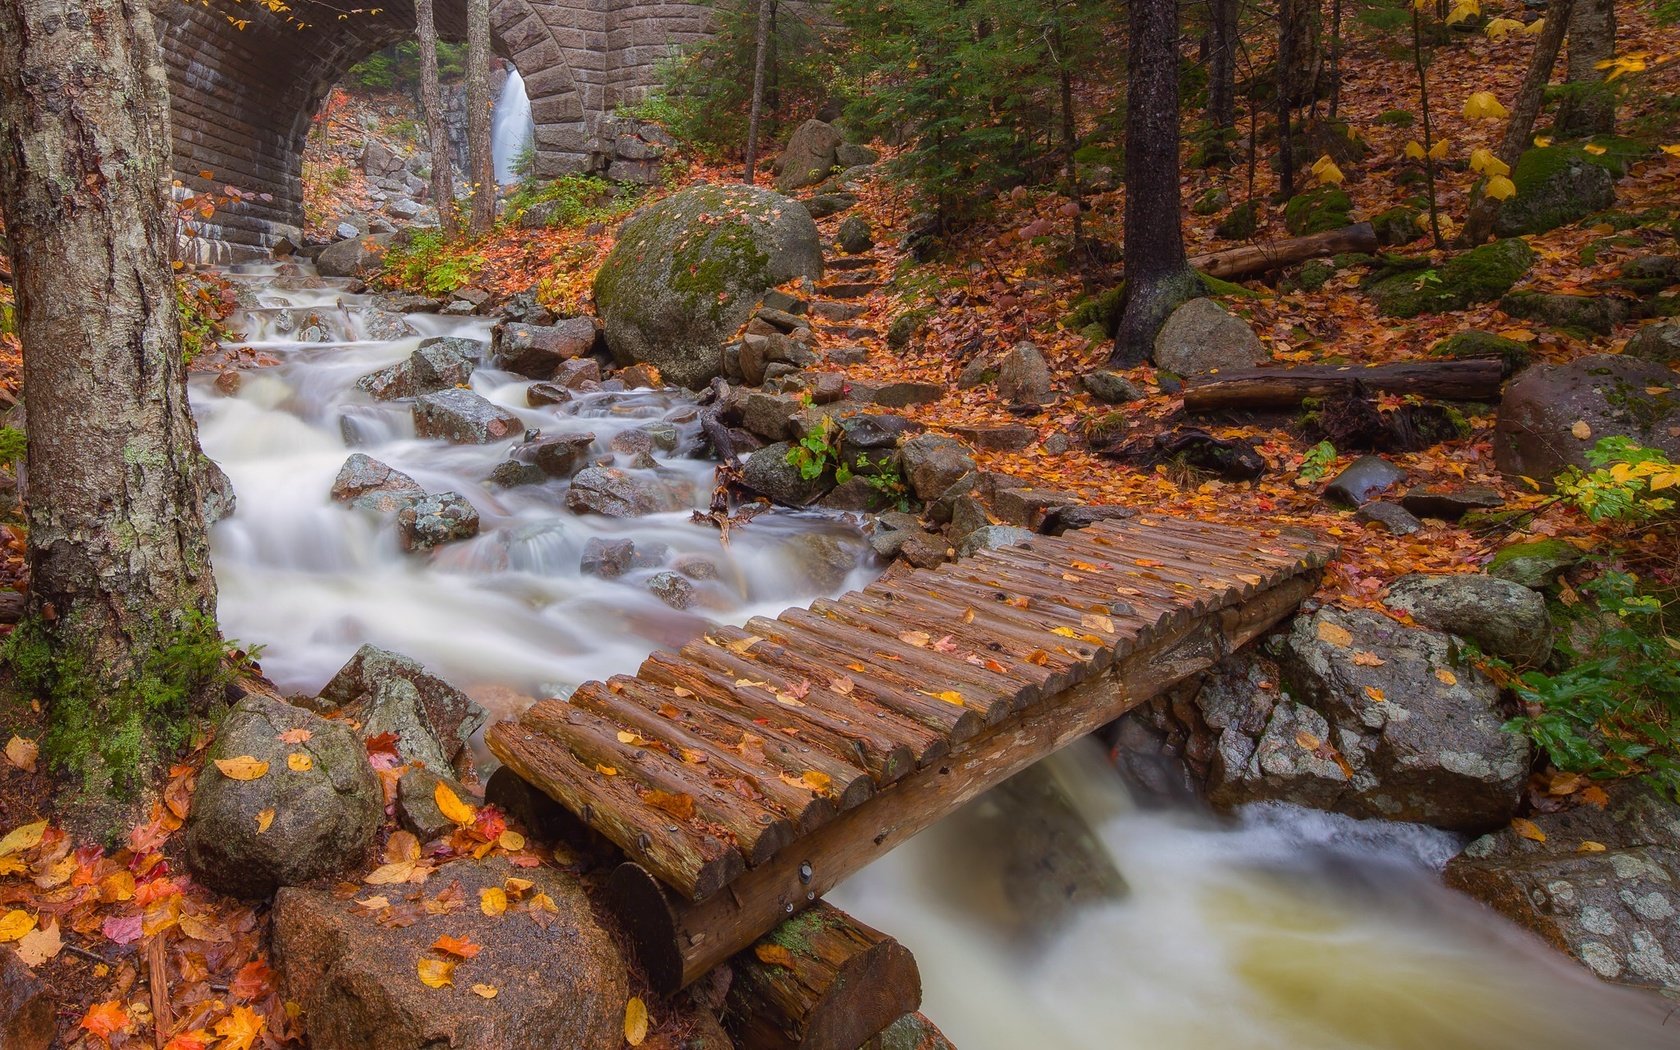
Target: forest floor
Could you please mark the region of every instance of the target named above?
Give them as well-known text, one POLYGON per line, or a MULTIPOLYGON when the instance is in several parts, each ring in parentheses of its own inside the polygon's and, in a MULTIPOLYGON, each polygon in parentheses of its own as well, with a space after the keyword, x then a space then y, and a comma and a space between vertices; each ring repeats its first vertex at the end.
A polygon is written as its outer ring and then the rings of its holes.
MULTIPOLYGON (((942 400, 903 411, 931 429, 1024 423, 985 388, 959 391, 955 380, 971 356, 1032 339, 1052 363, 1059 397, 1035 418, 1038 440, 1019 452, 980 452, 982 466, 1029 478, 1095 502, 1128 504, 1195 518, 1312 527, 1338 539, 1345 552, 1323 584, 1324 600, 1377 607, 1382 587, 1404 573, 1473 571, 1501 544, 1522 536, 1559 536, 1590 550, 1606 538, 1583 518, 1502 477, 1492 464, 1490 411, 1470 416, 1470 435, 1422 451, 1389 455, 1418 483, 1481 484, 1498 489, 1510 508, 1533 510, 1518 530, 1477 531, 1434 521, 1402 538, 1327 506, 1301 469, 1314 440, 1295 420, 1207 421, 1186 418, 1180 400, 1148 365, 1126 371, 1147 397, 1124 408, 1130 432, 1148 435, 1175 425, 1200 425, 1219 437, 1251 439, 1270 469, 1256 484, 1232 483, 1163 468, 1134 469, 1098 457, 1077 440, 1055 455, 1043 443, 1113 409, 1082 392, 1077 377, 1104 365, 1110 347, 1062 324, 1076 304, 1116 283, 1113 268, 1068 266, 1064 198, 1038 191, 998 198, 991 213, 932 262, 916 263, 898 243, 916 211, 909 191, 883 175, 865 181, 857 208, 819 223, 829 244, 846 215, 868 217, 890 282, 869 297, 857 324, 881 335, 846 341, 867 347, 866 361, 842 369, 851 380, 917 379, 939 383, 950 392, 942 400), (883 337, 901 313, 927 309, 923 334, 900 352, 883 337)), ((180 858, 179 831, 203 749, 171 768, 147 817, 109 847, 75 841, 42 819, 65 789, 34 752, 38 715, 3 711, 17 731, 0 762, 0 795, 7 799, 0 841, 0 941, 14 942, 58 994, 62 1046, 237 1050, 284 1045, 295 1037, 296 1016, 281 999, 266 954, 266 908, 216 895, 192 883, 180 858), (154 1039, 160 1018, 177 1034, 154 1039)), ((1278 363, 1376 363, 1425 358, 1434 342, 1457 331, 1488 331, 1522 341, 1543 362, 1619 351, 1634 326, 1590 339, 1517 321, 1491 304, 1399 322, 1381 317, 1350 271, 1309 292, 1247 282, 1252 294, 1224 301, 1248 320, 1278 363)), ((1415 195, 1403 150, 1419 132, 1377 120, 1386 112, 1419 108, 1411 61, 1373 34, 1349 46, 1341 113, 1371 150, 1365 160, 1341 164, 1358 219, 1415 195)), ((1532 38, 1515 34, 1497 42, 1477 33, 1445 50, 1429 75, 1439 135, 1451 143, 1439 199, 1444 216, 1462 218, 1472 180, 1463 163, 1472 147, 1495 147, 1503 122, 1465 119, 1463 103, 1476 90, 1510 101, 1526 67, 1532 38)), ((610 228, 503 229, 472 249, 485 260, 476 282, 499 294, 541 286, 545 300, 562 311, 585 309, 595 270, 613 244, 610 228)), ((1602 291, 1627 258, 1675 249, 1673 227, 1584 224, 1529 238, 1541 259, 1521 286, 1546 291, 1602 291)), ((1653 141, 1680 142, 1680 62, 1634 77, 1620 119, 1653 141)), ((1657 152, 1617 183, 1618 212, 1680 208, 1680 157, 1657 152)), ((347 150, 313 175, 335 183, 311 209, 311 228, 321 229, 360 201, 347 150)), ((1642 8, 1628 11, 1622 30, 1623 51, 1658 56, 1680 55, 1680 29, 1655 26, 1642 8)), ((1249 171, 1238 167, 1185 171, 1185 205, 1217 186, 1238 203, 1249 196, 1249 171)), ((1091 195, 1085 220, 1090 236, 1119 245, 1122 190, 1091 195)), ((1218 215, 1186 216, 1187 248, 1193 254, 1236 246, 1213 233, 1218 215)), ((16 397, 22 367, 15 336, 0 332, 0 393, 16 397)), ((0 527, 0 584, 21 580, 20 532, 0 527)), ((498 829, 473 826, 444 847, 452 854, 500 849, 498 829)), ((671 187, 737 178, 734 169, 696 161, 671 187)), ((1252 174, 1252 196, 1264 200, 1276 187, 1276 173, 1263 161, 1252 174)), ((1259 240, 1282 237, 1280 208, 1265 205, 1259 240)), ((1327 466, 1325 477, 1354 458, 1349 452, 1327 466)))

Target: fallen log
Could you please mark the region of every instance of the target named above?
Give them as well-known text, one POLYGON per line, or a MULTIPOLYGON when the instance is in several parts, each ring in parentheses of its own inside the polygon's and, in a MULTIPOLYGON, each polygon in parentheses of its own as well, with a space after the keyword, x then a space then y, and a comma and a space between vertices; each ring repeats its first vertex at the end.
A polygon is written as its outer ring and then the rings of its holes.
POLYGON ((1421 361, 1372 366, 1303 366, 1283 368, 1267 367, 1226 370, 1190 381, 1183 393, 1185 411, 1201 413, 1240 409, 1293 409, 1309 398, 1323 398, 1338 394, 1379 392, 1415 395, 1436 400, 1492 402, 1500 398, 1504 367, 1498 358, 1478 358, 1465 360, 1421 361))
POLYGON ((854 1050, 921 1005, 920 975, 913 956, 901 944, 822 901, 780 924, 750 949, 735 956, 731 963, 734 973, 723 1017, 738 1048, 747 1050, 854 1050))
POLYGON ((1379 245, 1372 223, 1362 222, 1338 229, 1305 236, 1243 246, 1190 258, 1191 266, 1209 276, 1225 280, 1232 280, 1288 266, 1311 259, 1348 252, 1375 252, 1379 245))
POLYGON ((896 1021, 883 1033, 862 1046, 858 1050, 955 1050, 954 1045, 948 1041, 932 1022, 920 1013, 908 1014, 896 1021))

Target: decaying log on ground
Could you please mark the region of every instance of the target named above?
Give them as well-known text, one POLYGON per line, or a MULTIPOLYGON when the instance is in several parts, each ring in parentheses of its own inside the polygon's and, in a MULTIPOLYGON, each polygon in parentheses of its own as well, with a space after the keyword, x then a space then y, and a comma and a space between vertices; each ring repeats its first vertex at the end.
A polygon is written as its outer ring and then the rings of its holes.
POLYGON ((1225 280, 1239 279, 1313 259, 1348 252, 1375 252, 1379 247, 1374 227, 1366 221, 1338 229, 1305 236, 1249 245, 1193 257, 1189 262, 1194 268, 1209 276, 1225 280))
POLYGON ((858 1050, 957 1050, 954 1046, 929 1019, 919 1013, 907 1014, 893 1023, 887 1030, 862 1046, 858 1050))
POLYGON ((733 976, 724 1018, 740 1050, 853 1050, 920 1006, 920 977, 914 958, 904 946, 824 902, 819 903, 782 923, 751 948, 732 959, 733 976))
POLYGON ((1226 370, 1193 380, 1183 391, 1185 411, 1200 413, 1248 409, 1292 410, 1305 400, 1347 393, 1387 392, 1449 401, 1494 402, 1500 398, 1504 367, 1497 357, 1462 360, 1418 361, 1372 366, 1330 366, 1266 367, 1226 370))

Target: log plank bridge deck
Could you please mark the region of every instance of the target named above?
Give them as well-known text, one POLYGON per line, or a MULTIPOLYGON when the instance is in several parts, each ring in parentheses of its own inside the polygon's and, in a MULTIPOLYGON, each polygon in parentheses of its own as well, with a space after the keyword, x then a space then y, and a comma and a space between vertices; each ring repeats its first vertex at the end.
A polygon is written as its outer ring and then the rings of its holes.
POLYGON ((1335 548, 1306 533, 1235 528, 1145 515, 980 553, 953 563, 882 579, 857 592, 708 633, 676 654, 654 653, 635 675, 584 684, 568 700, 546 699, 488 731, 489 748, 513 771, 616 844, 628 858, 611 876, 612 902, 656 988, 675 991, 727 960, 853 873, 994 785, 1205 668, 1278 623, 1314 590, 1335 548))

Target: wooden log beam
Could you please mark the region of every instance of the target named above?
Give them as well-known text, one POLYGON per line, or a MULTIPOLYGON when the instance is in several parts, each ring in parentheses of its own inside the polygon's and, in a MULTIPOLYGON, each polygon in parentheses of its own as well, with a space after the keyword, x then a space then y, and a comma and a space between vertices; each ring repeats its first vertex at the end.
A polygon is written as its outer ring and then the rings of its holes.
POLYGON ((1419 361, 1369 366, 1330 366, 1266 367, 1226 370, 1190 381, 1183 392, 1184 406, 1188 412, 1203 413, 1244 409, 1286 410, 1296 408, 1305 400, 1340 394, 1378 392, 1415 395, 1437 400, 1492 402, 1500 399, 1504 370, 1503 362, 1495 357, 1461 360, 1419 361))
POLYGON ((1209 667, 1282 620, 1317 588, 1323 560, 1315 557, 1269 591, 1196 620, 1162 629, 1107 670, 1048 702, 1039 703, 962 741, 940 760, 915 771, 728 884, 724 891, 693 904, 674 898, 648 869, 629 861, 616 869, 608 886, 612 905, 653 985, 664 992, 681 988, 752 944, 767 930, 810 905, 834 886, 993 785, 1126 713, 1172 684, 1209 667))
POLYGON ((723 1018, 740 1050, 854 1050, 921 1005, 920 974, 912 954, 896 941, 822 901, 788 919, 730 962, 734 972, 723 1018))
POLYGON ((1266 272, 1315 258, 1350 252, 1375 252, 1379 245, 1372 223, 1362 222, 1338 229, 1304 236, 1254 244, 1193 257, 1189 260, 1192 267, 1209 276, 1225 280, 1231 280, 1266 272))

